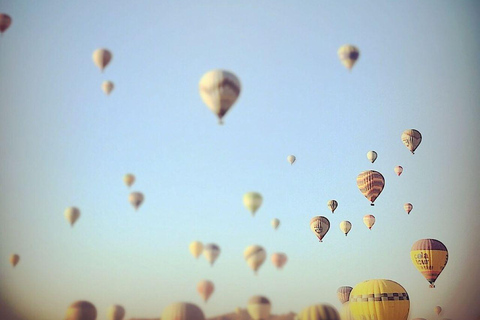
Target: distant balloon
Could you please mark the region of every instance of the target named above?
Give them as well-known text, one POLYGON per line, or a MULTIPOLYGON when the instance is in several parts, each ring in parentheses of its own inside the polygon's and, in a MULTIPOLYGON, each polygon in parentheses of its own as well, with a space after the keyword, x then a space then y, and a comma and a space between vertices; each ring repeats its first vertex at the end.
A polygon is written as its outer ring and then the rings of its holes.
POLYGON ((129 201, 131 204, 137 211, 140 206, 141 206, 144 200, 144 196, 142 193, 138 192, 131 192, 129 196, 129 201))
POLYGON ((420 144, 422 140, 422 136, 420 132, 414 129, 410 129, 404 131, 401 136, 401 139, 404 144, 411 152, 413 154, 420 144))
POLYGON ((434 311, 436 315, 440 315, 441 311, 442 313, 442 308, 440 306, 436 306, 434 309, 434 311))
POLYGON ((377 153, 374 151, 369 151, 367 154, 367 159, 370 160, 371 163, 374 163, 377 158, 377 153))
POLYGON ((262 205, 263 199, 261 194, 257 192, 247 192, 243 197, 243 202, 246 208, 251 212, 252 216, 254 216, 256 212, 260 207, 262 205))
POLYGON ((192 241, 189 246, 189 250, 194 257, 197 258, 200 256, 203 250, 203 245, 201 242, 197 241, 192 241))
POLYGON ((231 72, 223 70, 212 70, 203 75, 200 81, 199 86, 200 95, 203 101, 208 107, 218 118, 219 124, 223 124, 222 119, 231 108, 239 96, 241 89, 241 85, 239 79, 231 72))
POLYGON ((414 265, 422 274, 430 284, 430 288, 435 288, 435 282, 445 267, 448 261, 448 250, 442 242, 434 239, 421 239, 414 243, 411 249, 411 260, 414 265))
POLYGON ((375 222, 375 217, 372 215, 365 215, 363 218, 364 224, 370 229, 372 228, 375 222))
POLYGON ((351 292, 353 289, 352 287, 348 286, 342 286, 337 289, 337 296, 340 302, 343 304, 349 301, 349 297, 351 292))
POLYGON ((250 316, 253 320, 267 320, 270 316, 271 308, 271 304, 267 297, 259 296, 254 296, 249 299, 247 306, 247 310, 250 316))
POLYGON ((340 320, 340 316, 336 308, 328 304, 318 304, 314 305, 304 308, 298 315, 298 319, 301 320, 340 320))
POLYGON ((323 237, 325 236, 328 231, 330 227, 330 223, 328 219, 326 217, 322 216, 314 216, 310 221, 310 227, 313 233, 316 235, 320 242, 322 242, 323 237))
POLYGON ((352 225, 349 221, 342 221, 340 224, 340 228, 344 233, 346 237, 348 233, 351 229, 352 225))
POLYGON ((118 305, 113 305, 109 307, 107 311, 107 319, 110 320, 123 320, 123 319, 125 315, 125 310, 122 306, 118 305))
POLYGON ((350 294, 349 306, 355 319, 402 320, 406 320, 408 316, 410 307, 410 303, 408 294, 404 288, 395 281, 383 279, 375 279, 362 282, 356 285, 350 294), (364 297, 373 297, 367 299, 364 297))
POLYGON ((280 220, 276 218, 275 218, 271 220, 271 224, 274 229, 276 230, 278 227, 280 223, 280 220))
POLYGON ((329 200, 327 203, 327 205, 330 209, 333 214, 334 212, 338 206, 338 202, 335 200, 329 200))
POLYGON ((78 301, 76 302, 75 302, 69 306, 66 312, 65 320, 96 320, 97 315, 97 311, 94 305, 91 303, 87 301, 78 301))
POLYGON ((126 186, 131 187, 135 181, 135 177, 134 175, 129 173, 129 174, 124 175, 123 180, 126 186))
POLYGON ((287 255, 283 253, 275 253, 271 255, 271 260, 274 266, 278 269, 282 269, 282 267, 286 264, 287 260, 287 255))
POLYGON ((260 267, 264 262, 266 258, 266 252, 263 247, 256 245, 252 245, 247 247, 244 251, 244 257, 247 263, 252 270, 257 274, 257 272, 260 267))
POLYGON ((109 95, 112 91, 114 88, 114 83, 110 81, 104 81, 102 84, 102 89, 106 95, 109 95))
POLYGON ((80 211, 78 208, 74 207, 69 207, 64 212, 64 216, 70 224, 72 228, 73 226, 80 216, 80 211))
POLYGON ((424 318, 413 318, 415 319, 411 319, 414 320, 428 320, 424 318))
POLYGON ((20 259, 20 256, 17 254, 11 254, 9 258, 10 263, 14 268, 17 265, 20 259))
POLYGON ((291 165, 295 162, 296 158, 294 155, 289 155, 287 158, 287 160, 291 165))
POLYGON ((404 209, 407 213, 408 214, 412 211, 413 207, 414 206, 410 203, 405 203, 404 205, 404 209))
POLYGON ((10 16, 6 14, 2 13, 0 13, 0 33, 4 34, 2 33, 4 32, 8 29, 12 22, 12 20, 10 16))
POLYGON ((394 170, 398 177, 399 176, 401 175, 403 171, 403 167, 401 166, 396 166, 394 169, 394 170))
POLYGON ((102 72, 112 59, 112 55, 110 51, 106 49, 101 48, 96 50, 95 50, 92 56, 92 58, 95 64, 102 72))
POLYGON ((385 180, 382 174, 376 171, 372 170, 367 170, 369 171, 364 171, 359 174, 357 178, 357 185, 362 194, 371 202, 371 206, 374 206, 374 202, 383 190, 385 184, 385 180))
POLYGON ((214 285, 212 281, 206 280, 201 280, 197 285, 197 290, 200 295, 205 302, 207 302, 214 290, 214 285))
POLYGON ((218 257, 220 253, 220 249, 218 245, 214 244, 207 244, 204 248, 203 253, 208 262, 213 266, 214 263, 218 257))
POLYGON ((338 53, 339 58, 342 63, 347 69, 351 70, 359 57, 359 52, 358 48, 352 45, 343 45, 343 46, 339 48, 338 53))
POLYGON ((165 307, 161 315, 161 320, 206 320, 203 312, 197 305, 190 303, 178 302, 169 305, 165 307))

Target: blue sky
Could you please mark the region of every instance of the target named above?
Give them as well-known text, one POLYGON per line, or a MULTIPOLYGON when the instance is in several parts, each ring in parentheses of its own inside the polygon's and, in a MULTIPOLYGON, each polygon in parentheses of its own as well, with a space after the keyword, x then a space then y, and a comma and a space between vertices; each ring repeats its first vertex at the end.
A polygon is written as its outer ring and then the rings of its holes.
POLYGON ((274 313, 296 312, 313 303, 326 302, 340 308, 335 291, 341 285, 354 285, 367 279, 386 278, 399 282, 411 296, 411 317, 434 318, 433 307, 441 305, 447 318, 469 320, 480 314, 477 302, 480 260, 476 254, 480 237, 478 170, 479 130, 479 5, 473 1, 336 2, 314 1, 199 1, 92 1, 74 3, 59 1, 0 1, 0 11, 11 15, 13 23, 0 39, 0 146, 1 152, 0 185, 0 296, 3 303, 26 319, 60 319, 71 302, 84 299, 96 304, 101 320, 112 303, 124 305, 129 317, 158 317, 165 306, 180 300, 198 304, 208 317, 232 311, 236 306, 244 307, 250 295, 263 294, 271 299, 274 313), (199 97, 198 82, 204 73, 217 67, 235 72, 242 84, 241 95, 221 126, 199 97), (421 238, 436 238, 449 249, 449 261, 434 290, 414 267, 408 254, 413 243, 421 238), (243 259, 243 249, 250 244, 263 245, 269 258, 273 252, 285 252, 289 259, 283 271, 277 271, 268 259, 255 277, 243 259), (372 208, 356 187, 356 175, 371 168, 384 174, 386 187, 372 208), (187 251, 192 240, 218 244, 222 251, 213 268, 202 258, 197 261, 187 251), (348 42, 360 48, 360 59, 349 73, 337 58, 337 49, 348 42), (321 245, 309 229, 310 217, 326 215, 332 227, 321 245), (424 140, 414 156, 401 143, 400 134, 411 127, 421 131, 424 140), (242 204, 242 195, 249 191, 261 192, 265 201, 253 219, 242 204), (111 50, 114 58, 102 74, 93 64, 92 52, 101 46, 111 50), (206 305, 196 293, 196 283, 210 278, 217 288, 206 305), (72 229, 64 219, 63 210, 76 205, 83 215, 72 229), (143 191, 146 201, 136 213, 127 201, 129 191, 143 191), (370 232, 362 223, 364 214, 374 214, 378 220, 370 232), (131 190, 124 185, 121 177, 130 171, 138 178, 131 190), (115 89, 107 98, 99 87, 104 80, 114 81, 115 89), (354 227, 346 238, 337 226, 343 220, 351 221, 354 227), (8 256, 15 251, 22 258, 15 270, 8 264, 8 256), (368 150, 375 150, 379 157, 373 165, 365 158, 368 150), (325 205, 332 198, 340 203, 334 215, 325 205), (282 221, 276 232, 269 225, 275 216, 282 221), (403 210, 405 201, 415 206, 409 216, 403 210), (405 172, 398 178, 392 168, 401 164, 405 172), (285 159, 290 153, 298 158, 292 167, 285 159))

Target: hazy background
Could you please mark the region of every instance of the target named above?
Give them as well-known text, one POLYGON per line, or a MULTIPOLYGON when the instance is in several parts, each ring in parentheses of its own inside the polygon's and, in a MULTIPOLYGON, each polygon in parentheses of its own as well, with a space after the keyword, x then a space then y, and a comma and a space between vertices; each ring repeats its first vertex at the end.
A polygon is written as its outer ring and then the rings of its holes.
POLYGON ((198 304, 208 318, 245 306, 250 295, 263 294, 272 301, 272 313, 298 312, 313 303, 328 302, 341 309, 335 292, 339 286, 354 285, 367 279, 386 278, 399 282, 411 295, 411 317, 437 318, 432 309, 439 304, 444 310, 443 317, 468 320, 480 315, 479 199, 480 95, 479 25, 480 5, 475 1, 237 1, 12 1, 0 1, 0 11, 11 15, 13 23, 0 39, 0 316, 13 311, 22 319, 62 319, 68 306, 76 300, 89 300, 98 308, 98 319, 105 319, 108 306, 121 303, 130 317, 159 317, 164 307, 179 300, 198 304), (198 82, 204 73, 217 67, 235 72, 242 84, 241 95, 221 126, 199 97, 198 82), (410 260, 411 244, 424 237, 441 240, 449 250, 449 262, 432 289, 410 260), (387 183, 373 208, 355 186, 358 173, 371 169, 381 171, 387 183), (218 244, 222 252, 212 268, 202 256, 197 262, 187 250, 192 240, 218 244), (262 244, 269 256, 256 277, 243 259, 243 250, 250 244, 262 244), (359 47, 360 57, 351 73, 338 60, 337 49, 348 42, 359 47), (321 244, 309 229, 309 220, 315 215, 326 215, 332 227, 321 244), (265 202, 253 219, 241 202, 244 192, 261 191, 265 202), (401 132, 413 128, 421 132, 424 140, 413 156, 401 142, 401 132), (102 75, 92 62, 92 52, 101 46, 113 51, 113 59, 102 75), (201 279, 212 279, 216 290, 205 305, 195 289, 201 279), (81 218, 71 229, 62 212, 71 205, 81 209, 81 218), (127 200, 130 191, 142 191, 146 201, 136 213, 127 200), (276 270, 269 260, 273 252, 285 252, 289 259, 283 270, 276 270), (104 79, 115 82, 115 90, 108 97, 99 89, 104 79), (121 177, 130 171, 138 178, 131 190, 124 185, 121 177), (342 219, 351 221, 354 227, 346 238, 338 227, 342 219), (378 218, 370 232, 361 220, 366 213, 378 218), (15 270, 7 260, 12 252, 22 256, 15 270), (373 165, 365 158, 368 150, 375 150, 379 157, 373 165), (325 203, 332 198, 340 203, 333 215, 325 203), (275 216, 282 221, 276 232, 269 223, 275 216), (403 209, 405 201, 415 206, 409 216, 403 209), (290 153, 298 158, 292 167, 285 159, 290 153), (392 169, 398 164, 405 168, 399 178, 392 169))

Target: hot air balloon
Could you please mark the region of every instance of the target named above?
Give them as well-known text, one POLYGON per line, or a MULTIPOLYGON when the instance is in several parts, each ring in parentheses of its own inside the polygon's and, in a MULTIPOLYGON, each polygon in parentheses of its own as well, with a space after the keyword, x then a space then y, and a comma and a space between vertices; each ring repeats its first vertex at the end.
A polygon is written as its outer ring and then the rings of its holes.
POLYGON ((80 211, 78 208, 74 207, 68 207, 64 212, 64 216, 70 224, 72 228, 73 226, 78 219, 80 215, 80 211))
POLYGON ((428 320, 424 318, 413 318, 415 319, 411 319, 414 320, 428 320))
POLYGON ((287 158, 287 160, 291 165, 295 162, 296 158, 294 155, 289 155, 287 158))
POLYGON ((434 309, 434 311, 436 315, 440 315, 441 311, 442 313, 442 308, 440 306, 436 306, 434 309))
POLYGON ((404 209, 407 213, 408 214, 410 213, 413 208, 413 205, 410 203, 405 203, 404 205, 404 209))
POLYGON ((399 176, 401 175, 403 171, 403 167, 401 166, 396 166, 394 169, 394 170, 398 177, 399 176))
POLYGON ((411 260, 414 265, 422 274, 430 284, 430 288, 435 288, 435 281, 446 266, 448 259, 448 253, 447 249, 443 243, 434 239, 421 239, 414 243, 411 249, 411 260))
POLYGON ((256 212, 262 204, 263 200, 262 196, 260 193, 256 192, 247 192, 243 197, 243 202, 246 208, 251 212, 252 216, 254 216, 256 212))
POLYGON ((144 200, 144 196, 142 193, 138 192, 131 192, 129 196, 129 201, 131 204, 137 211, 139 207, 140 207, 144 200))
POLYGON ((275 253, 271 255, 271 260, 274 266, 278 269, 282 269, 282 267, 286 264, 287 260, 287 255, 283 253, 275 253))
POLYGON ((170 306, 165 307, 161 315, 161 320, 206 320, 203 311, 197 306, 195 304, 182 302, 178 302, 168 305, 170 306))
POLYGON ((367 154, 367 159, 372 163, 374 163, 377 158, 377 153, 374 151, 369 151, 367 154))
POLYGON ((106 49, 102 48, 95 50, 92 56, 95 65, 103 72, 103 71, 112 59, 112 55, 110 51, 106 49))
POLYGON ((343 304, 349 301, 349 297, 351 292, 353 289, 352 287, 348 286, 342 286, 337 289, 337 296, 340 302, 343 304))
POLYGON ((342 63, 347 69, 351 70, 359 57, 359 52, 358 48, 352 45, 344 45, 339 48, 338 53, 339 58, 342 63))
POLYGON ((208 107, 218 118, 219 124, 223 124, 222 119, 225 115, 232 107, 239 95, 241 90, 241 85, 239 79, 231 72, 223 70, 212 70, 203 75, 200 81, 199 86, 200 95, 203 101, 208 107))
POLYGON ((408 294, 404 288, 395 281, 383 279, 366 280, 358 284, 354 287, 350 294, 349 306, 355 319, 399 320, 406 320, 409 313, 410 303, 408 294))
POLYGON ((266 320, 269 318, 271 310, 271 304, 269 300, 265 297, 263 296, 254 296, 249 299, 247 306, 247 310, 250 316, 253 320, 266 320))
POLYGON ((197 285, 197 290, 200 295, 204 301, 205 302, 207 302, 214 290, 214 285, 212 281, 206 280, 201 280, 197 285))
POLYGON ((12 20, 10 16, 6 14, 2 13, 0 13, 0 33, 2 34, 8 29, 11 24, 12 20))
POLYGON ((373 226, 375 222, 375 217, 372 215, 365 215, 363 218, 364 223, 371 231, 371 229, 373 226))
POLYGON ((110 320, 123 320, 123 319, 125 315, 125 310, 122 306, 118 305, 113 305, 109 307, 107 311, 107 319, 110 320))
POLYGON ((9 258, 10 263, 14 268, 17 265, 20 259, 20 256, 17 254, 11 254, 9 258))
POLYGON ((126 186, 131 187, 135 181, 135 177, 134 175, 129 173, 129 174, 124 175, 123 180, 126 186))
POLYGON ((350 222, 348 221, 342 221, 340 224, 340 228, 344 233, 346 237, 349 231, 350 231, 352 226, 350 222))
POLYGON ((106 95, 109 95, 114 88, 114 83, 110 81, 104 81, 102 84, 102 89, 106 95))
POLYGON ((335 200, 329 200, 327 203, 327 205, 330 209, 333 214, 334 212, 338 206, 338 202, 335 200))
POLYGON ((192 255, 196 258, 198 258, 202 252, 203 250, 203 245, 201 242, 197 241, 190 242, 189 249, 192 255))
POLYGON ((274 229, 276 230, 278 227, 280 223, 280 220, 276 218, 275 218, 271 220, 271 224, 274 229))
POLYGON ((411 152, 413 154, 420 144, 422 140, 422 136, 420 132, 414 129, 408 129, 403 132, 401 136, 401 139, 404 144, 411 152))
POLYGON ((357 185, 361 193, 371 202, 371 206, 374 206, 374 202, 381 193, 383 189, 385 184, 385 180, 382 174, 376 171, 372 170, 367 170, 369 171, 364 171, 359 174, 357 178, 357 185))
POLYGON ((316 235, 320 242, 322 242, 323 237, 325 236, 328 231, 330 227, 330 223, 328 219, 326 217, 320 216, 314 216, 310 221, 310 227, 313 233, 316 235))
POLYGON ((77 301, 75 302, 69 306, 66 312, 65 320, 96 320, 97 315, 97 311, 94 305, 91 303, 87 301, 77 301))
POLYGON ((340 320, 340 316, 336 308, 328 304, 318 304, 314 305, 304 308, 298 315, 298 319, 301 320, 340 320))
POLYGON ((244 251, 244 257, 247 263, 252 270, 257 274, 258 268, 262 265, 266 258, 266 251, 260 246, 256 245, 252 245, 247 247, 244 251))
POLYGON ((340 319, 343 320, 355 320, 355 319, 352 314, 350 307, 349 302, 346 302, 342 304, 342 307, 339 313, 340 313, 340 319))
POLYGON ((220 253, 220 249, 218 245, 214 244, 207 244, 204 248, 203 253, 208 262, 213 266, 214 263, 218 257, 220 253))

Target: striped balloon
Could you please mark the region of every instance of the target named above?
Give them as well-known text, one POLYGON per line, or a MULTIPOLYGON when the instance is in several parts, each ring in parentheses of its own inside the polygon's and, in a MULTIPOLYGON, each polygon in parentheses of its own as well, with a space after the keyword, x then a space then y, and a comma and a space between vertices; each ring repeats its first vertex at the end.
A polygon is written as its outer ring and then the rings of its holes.
POLYGON ((340 320, 340 316, 336 308, 328 304, 318 304, 314 305, 304 308, 298 315, 298 319, 301 320, 340 320))
POLYGON ((197 291, 201 297, 204 301, 205 302, 207 302, 214 290, 214 285, 212 281, 206 280, 201 280, 197 285, 197 291))
POLYGON ((410 203, 405 203, 404 205, 404 209, 407 213, 408 214, 412 211, 413 207, 414 206, 410 203))
POLYGON ((396 166, 394 169, 394 170, 398 177, 399 176, 400 176, 403 171, 403 167, 401 166, 396 166))
POLYGON ((320 242, 322 242, 323 237, 325 236, 328 231, 330 227, 330 223, 328 219, 326 217, 322 216, 314 216, 310 221, 310 227, 313 233, 316 235, 320 242))
POLYGON ((190 303, 180 302, 176 302, 178 303, 173 303, 164 308, 160 318, 163 320, 206 320, 203 312, 197 305, 190 303))
POLYGON ((266 258, 266 251, 260 246, 256 245, 252 245, 247 247, 244 251, 244 257, 247 263, 252 270, 257 274, 257 272, 260 267, 264 262, 266 258))
POLYGON ((405 146, 410 150, 413 155, 415 153, 414 152, 420 144, 422 140, 422 136, 420 132, 414 129, 408 129, 403 132, 401 136, 401 139, 405 146))
POLYGON ((247 306, 247 309, 248 313, 253 320, 267 320, 270 316, 271 308, 271 304, 268 298, 267 298, 263 296, 254 296, 249 299, 247 306))
POLYGON ((375 222, 375 217, 372 215, 365 215, 363 218, 364 223, 371 231, 371 229, 373 226, 375 222))
POLYGON ((210 263, 212 267, 214 263, 218 257, 220 253, 220 249, 218 245, 214 244, 208 244, 204 247, 203 252, 203 253, 208 262, 210 262, 210 263))
POLYGON ((438 277, 445 267, 448 261, 448 250, 442 242, 434 239, 421 239, 414 243, 411 249, 411 260, 414 265, 422 274, 430 284, 430 288, 435 288, 435 282, 438 277))
POLYGON ((337 289, 337 296, 340 302, 343 304, 349 301, 350 294, 353 289, 352 287, 348 286, 342 286, 337 289))
POLYGON ((341 62, 347 69, 351 70, 359 57, 359 52, 358 48, 352 45, 342 45, 344 46, 340 47, 337 53, 341 62))
POLYGON ((329 200, 327 203, 327 205, 330 209, 333 214, 334 212, 338 206, 338 202, 335 200, 329 200))
POLYGON ((383 190, 385 184, 385 180, 382 174, 376 171, 372 170, 367 170, 369 171, 364 171, 359 174, 357 178, 357 185, 361 193, 371 202, 371 206, 374 206, 374 202, 383 190))

